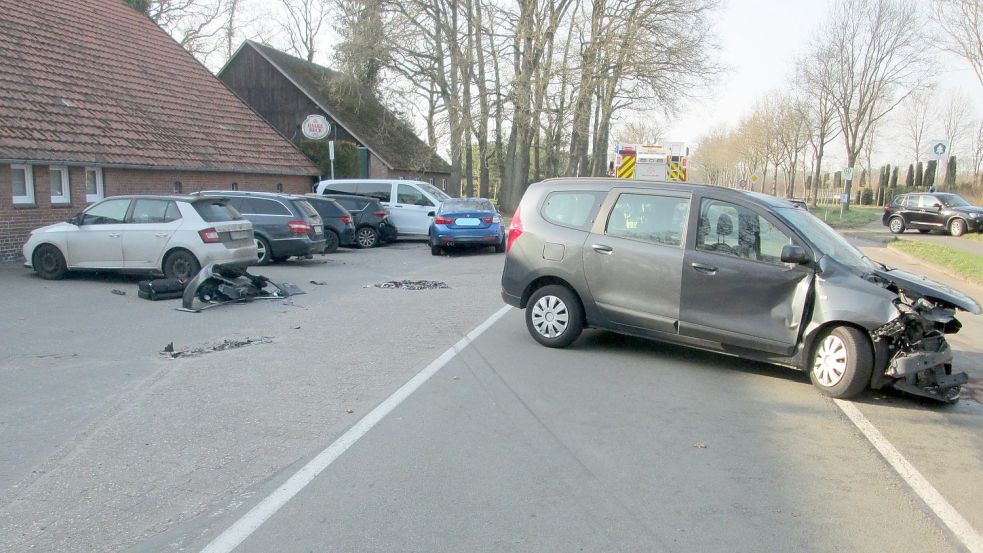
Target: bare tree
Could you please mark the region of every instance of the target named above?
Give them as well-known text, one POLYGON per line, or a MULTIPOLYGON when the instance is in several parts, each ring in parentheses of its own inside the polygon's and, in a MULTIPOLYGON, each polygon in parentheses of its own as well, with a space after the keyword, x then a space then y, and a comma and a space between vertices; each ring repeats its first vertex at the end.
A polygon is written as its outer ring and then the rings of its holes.
POLYGON ((826 146, 838 136, 839 130, 836 124, 837 111, 831 95, 833 76, 828 65, 819 63, 815 56, 821 55, 822 47, 815 47, 819 43, 814 42, 808 53, 798 62, 798 72, 804 85, 803 91, 808 101, 809 140, 813 160, 812 175, 810 186, 812 194, 812 204, 814 208, 818 203, 818 194, 826 146))
POLYGON ((625 144, 654 144, 658 142, 663 138, 664 132, 664 128, 658 122, 651 119, 646 120, 636 119, 632 119, 625 123, 616 131, 614 135, 619 142, 625 144))
POLYGON ((784 172, 785 180, 785 197, 792 198, 794 194, 795 182, 800 159, 809 143, 810 134, 809 129, 808 108, 804 99, 787 96, 781 102, 777 118, 777 141, 781 160, 780 164, 784 172))
POLYGON ((944 49, 961 57, 969 63, 979 80, 983 85, 983 3, 978 0, 933 0, 932 7, 932 15, 934 20, 944 31, 944 36, 940 46, 944 49))
POLYGON ((339 63, 339 69, 352 77, 369 91, 376 93, 379 87, 383 70, 388 64, 389 49, 385 36, 385 24, 383 20, 382 0, 336 0, 338 16, 335 20, 334 28, 341 39, 335 48, 335 58, 339 63))
POLYGON ((921 159, 926 138, 926 132, 930 123, 937 119, 936 109, 933 103, 933 95, 931 89, 925 89, 913 93, 904 100, 900 114, 900 124, 903 136, 911 147, 911 153, 916 164, 921 159))
POLYGON ((148 2, 147 15, 178 41, 185 49, 203 61, 221 48, 217 39, 223 30, 220 21, 226 9, 226 0, 152 0, 148 2))
POLYGON ((969 98, 961 91, 954 91, 949 94, 941 111, 941 118, 945 137, 949 142, 949 151, 953 156, 957 152, 956 145, 961 144, 968 134, 972 132, 972 125, 973 107, 969 98))
MULTIPOLYGON (((848 167, 853 168, 875 124, 889 113, 921 83, 926 60, 922 38, 911 23, 918 15, 912 0, 839 0, 826 22, 819 31, 817 63, 832 77, 826 85, 837 112, 848 160, 848 167)), ((848 209, 852 180, 847 180, 845 190, 848 199, 842 209, 848 209)))
POLYGON ((983 169, 983 120, 977 124, 977 127, 973 143, 972 157, 973 161, 973 186, 976 187, 980 185, 980 177, 981 169, 983 169))
POLYGON ((323 26, 330 11, 330 0, 278 0, 283 9, 284 17, 280 22, 283 31, 287 38, 290 51, 312 63, 317 51, 317 41, 323 26))

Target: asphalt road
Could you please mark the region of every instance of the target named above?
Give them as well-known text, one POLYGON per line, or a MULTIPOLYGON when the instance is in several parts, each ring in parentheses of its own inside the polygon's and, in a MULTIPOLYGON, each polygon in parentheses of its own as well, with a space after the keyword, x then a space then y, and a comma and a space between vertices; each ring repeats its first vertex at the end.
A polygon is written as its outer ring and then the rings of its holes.
MULTIPOLYGON (((790 370, 590 330, 566 351, 542 348, 528 336, 519 310, 510 310, 443 366, 234 549, 241 552, 496 551, 963 551, 957 539, 888 465, 834 403, 815 392, 806 375, 790 370)), ((311 292, 290 305, 257 303, 188 315, 158 303, 109 294, 110 288, 136 289, 131 280, 90 278, 46 284, 11 269, 0 273, 22 318, 4 320, 0 400, 0 466, 9 467, 0 484, 0 551, 200 551, 469 331, 502 307, 497 291, 502 255, 432 258, 423 244, 400 244, 393 248, 328 256, 328 263, 301 263, 264 269, 267 276, 291 279, 311 292), (170 361, 156 354, 165 341, 197 346, 230 336, 271 336, 272 343, 170 361), (445 280, 452 289, 412 292, 362 287, 395 277, 445 280), (330 280, 329 287, 307 284, 311 279, 330 280)), ((854 404, 978 532, 983 530, 983 406, 970 398, 948 408, 892 393, 870 394, 854 404)), ((983 327, 974 319, 954 343, 958 356, 979 356, 983 327)))

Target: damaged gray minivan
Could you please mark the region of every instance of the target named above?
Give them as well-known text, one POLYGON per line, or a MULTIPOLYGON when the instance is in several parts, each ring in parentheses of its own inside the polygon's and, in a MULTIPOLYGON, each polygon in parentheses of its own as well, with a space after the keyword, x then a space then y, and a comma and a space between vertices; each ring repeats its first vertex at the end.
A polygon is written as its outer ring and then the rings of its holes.
POLYGON ((505 302, 525 310, 526 325, 533 338, 547 347, 566 347, 587 327, 601 328, 809 371, 812 381, 826 396, 849 398, 868 388, 889 387, 946 402, 957 402, 967 374, 951 372, 953 355, 944 335, 959 331, 956 309, 980 314, 980 306, 966 295, 933 281, 871 261, 836 232, 800 206, 770 196, 719 187, 605 179, 552 179, 529 186, 510 224, 501 293, 505 302))

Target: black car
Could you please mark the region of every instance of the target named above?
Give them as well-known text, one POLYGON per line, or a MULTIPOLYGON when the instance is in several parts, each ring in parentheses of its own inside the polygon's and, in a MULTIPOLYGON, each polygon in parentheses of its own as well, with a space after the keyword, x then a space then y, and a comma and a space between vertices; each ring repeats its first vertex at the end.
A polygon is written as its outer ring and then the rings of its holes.
POLYGON ((383 243, 395 241, 399 235, 396 227, 389 218, 389 214, 378 199, 365 196, 341 194, 324 194, 323 197, 335 200, 352 214, 356 230, 355 235, 355 246, 362 248, 371 248, 383 243))
POLYGON ((948 402, 956 401, 968 375, 952 371, 953 353, 944 336, 959 331, 956 309, 980 315, 981 307, 968 296, 927 279, 875 263, 807 210, 775 197, 716 186, 585 178, 555 179, 529 185, 511 221, 506 244, 508 250, 502 277, 502 297, 508 304, 525 309, 526 326, 533 339, 548 347, 567 347, 589 326, 801 369, 826 396, 849 398, 868 388, 891 388, 948 402))
POLYGON ((883 224, 889 227, 892 233, 899 234, 909 229, 916 229, 923 234, 934 230, 942 230, 953 236, 960 236, 966 232, 983 232, 983 208, 972 205, 961 197, 951 193, 912 193, 897 196, 885 207, 882 219, 883 224))
POLYGON ((354 243, 356 231, 352 214, 346 209, 333 199, 311 194, 303 198, 314 207, 321 217, 324 226, 325 246, 324 253, 332 253, 337 250, 339 245, 350 245, 354 243))
POLYGON ((309 257, 314 254, 323 252, 325 248, 324 228, 320 215, 304 198, 287 194, 238 191, 202 191, 193 194, 203 196, 228 198, 231 206, 253 224, 254 237, 257 248, 258 264, 266 264, 272 261, 283 261, 292 256, 309 257))

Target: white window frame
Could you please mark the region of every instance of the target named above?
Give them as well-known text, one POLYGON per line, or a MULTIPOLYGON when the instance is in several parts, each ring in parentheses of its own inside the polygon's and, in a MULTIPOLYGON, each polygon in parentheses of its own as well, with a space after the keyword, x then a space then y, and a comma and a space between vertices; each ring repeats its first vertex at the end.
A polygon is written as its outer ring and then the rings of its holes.
POLYGON ((52 205, 65 205, 71 203, 71 198, 70 183, 69 170, 67 166, 49 166, 49 183, 51 172, 56 171, 60 172, 61 175, 62 195, 51 195, 51 201, 52 205))
POLYGON ((105 198, 104 188, 103 171, 101 167, 85 167, 85 180, 83 183, 86 193, 86 203, 93 203, 101 200, 105 198), (94 173, 96 177, 96 194, 89 194, 87 186, 88 176, 90 172, 94 173))
POLYGON ((11 173, 15 170, 23 170, 25 175, 25 187, 26 195, 22 196, 13 195, 12 185, 11 183, 12 203, 15 204, 26 204, 31 205, 35 204, 35 186, 33 174, 33 166, 29 165, 15 164, 10 165, 11 173))

